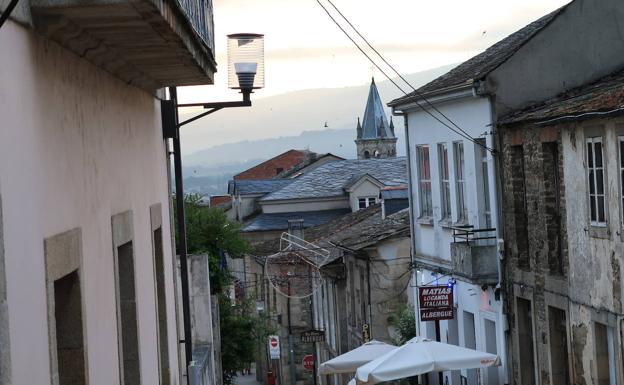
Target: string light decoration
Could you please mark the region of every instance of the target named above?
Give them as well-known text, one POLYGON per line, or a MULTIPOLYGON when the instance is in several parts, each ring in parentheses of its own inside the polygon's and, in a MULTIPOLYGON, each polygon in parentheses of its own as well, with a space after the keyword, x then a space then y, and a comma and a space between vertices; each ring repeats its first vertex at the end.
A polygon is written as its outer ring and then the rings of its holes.
POLYGON ((308 242, 290 233, 283 233, 280 238, 280 249, 281 251, 266 258, 265 265, 265 274, 267 279, 274 289, 281 295, 289 298, 300 299, 312 296, 321 286, 324 280, 320 270, 321 266, 327 261, 330 255, 329 251, 308 242))

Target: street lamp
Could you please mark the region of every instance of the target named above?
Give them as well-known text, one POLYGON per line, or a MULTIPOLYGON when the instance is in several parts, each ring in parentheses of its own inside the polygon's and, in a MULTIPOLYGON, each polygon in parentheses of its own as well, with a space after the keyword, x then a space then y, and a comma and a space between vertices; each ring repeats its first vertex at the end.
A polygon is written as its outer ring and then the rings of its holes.
POLYGON ((161 100, 161 111, 163 135, 164 139, 172 139, 173 147, 177 216, 179 240, 180 271, 182 298, 184 341, 187 373, 187 383, 189 383, 188 368, 192 358, 192 352, 189 284, 188 279, 186 229, 185 222, 183 181, 180 138, 180 127, 224 108, 239 107, 251 107, 250 95, 254 89, 264 88, 264 35, 251 33, 228 35, 228 82, 230 88, 239 89, 243 97, 241 101, 177 104, 177 87, 169 87, 170 100, 161 100), (206 111, 179 123, 178 116, 178 108, 185 107, 203 107, 206 111))
POLYGON ((253 89, 259 89, 264 87, 264 35, 260 34, 244 33, 228 34, 228 87, 234 89, 240 89, 244 99, 249 98, 249 94, 253 92, 253 89))

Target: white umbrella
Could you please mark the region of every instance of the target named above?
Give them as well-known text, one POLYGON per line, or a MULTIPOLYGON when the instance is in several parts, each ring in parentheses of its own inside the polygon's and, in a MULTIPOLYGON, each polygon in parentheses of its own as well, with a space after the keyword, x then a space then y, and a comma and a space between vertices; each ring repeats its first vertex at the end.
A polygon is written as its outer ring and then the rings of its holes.
POLYGON ((496 355, 439 342, 419 337, 415 337, 404 345, 358 368, 356 372, 356 381, 372 384, 409 377, 431 372, 437 372, 453 370, 468 369, 500 365, 500 358, 496 355))
POLYGON ((396 346, 384 343, 376 340, 372 340, 355 349, 336 357, 321 364, 319 370, 321 374, 348 373, 355 372, 357 368, 380 356, 385 354, 397 348, 396 346))

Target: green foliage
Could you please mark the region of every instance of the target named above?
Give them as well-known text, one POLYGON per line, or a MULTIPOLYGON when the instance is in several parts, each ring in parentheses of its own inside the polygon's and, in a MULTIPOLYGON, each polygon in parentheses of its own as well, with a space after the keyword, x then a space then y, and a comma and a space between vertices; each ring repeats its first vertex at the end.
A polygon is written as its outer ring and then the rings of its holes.
POLYGON ((248 299, 235 303, 230 300, 226 295, 219 295, 219 306, 221 323, 221 346, 223 379, 224 385, 232 385, 237 371, 241 371, 254 361, 257 347, 265 345, 269 335, 276 333, 276 329, 269 327, 269 320, 265 315, 256 313, 253 299, 248 299))
POLYGON ((414 308, 410 305, 402 307, 393 317, 391 317, 390 321, 396 329, 398 335, 395 342, 397 345, 401 345, 405 343, 411 339, 416 336, 416 321, 415 317, 414 308))
MULTIPOLYGON (((230 276, 221 269, 221 258, 220 251, 226 252, 231 258, 241 258, 249 249, 248 243, 239 235, 240 227, 237 223, 229 221, 223 210, 215 208, 209 208, 200 204, 201 195, 191 194, 184 197, 185 208, 187 240, 187 253, 192 254, 208 254, 209 258, 210 276, 211 289, 212 293, 221 293, 230 283, 230 276)), ((176 243, 179 238, 176 224, 176 243)))
MULTIPOLYGON (((249 244, 240 236, 240 227, 237 223, 229 221, 222 210, 214 208, 209 208, 200 204, 201 196, 196 194, 185 196, 185 206, 187 241, 187 253, 192 254, 207 254, 209 258, 211 292, 218 294, 220 318, 222 364, 224 385, 232 385, 237 371, 241 371, 254 361, 257 346, 262 346, 266 343, 268 336, 277 332, 268 327, 269 321, 265 316, 256 314, 254 299, 248 299, 234 303, 227 295, 227 289, 231 282, 231 278, 228 273, 221 268, 221 252, 226 252, 231 258, 242 258, 249 249, 249 244)), ((179 238, 176 225, 176 241, 179 238)))

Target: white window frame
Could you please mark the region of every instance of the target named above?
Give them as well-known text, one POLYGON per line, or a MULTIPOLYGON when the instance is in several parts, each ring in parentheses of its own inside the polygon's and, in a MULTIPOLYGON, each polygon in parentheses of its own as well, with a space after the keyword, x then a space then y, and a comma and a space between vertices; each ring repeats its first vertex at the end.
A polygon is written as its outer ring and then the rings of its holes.
POLYGON ((453 151, 455 170, 455 182, 456 196, 457 218, 457 223, 467 223, 468 219, 468 212, 466 204, 466 191, 465 168, 465 158, 464 145, 463 141, 453 142, 453 151))
POLYGON ((476 163, 481 166, 482 181, 481 181, 483 189, 483 211, 485 224, 483 224, 485 228, 491 228, 492 222, 491 201, 490 196, 489 165, 487 147, 487 142, 485 138, 477 138, 475 141, 479 156, 476 163))
POLYGON ((441 221, 450 220, 452 215, 451 210, 450 181, 450 172, 448 150, 448 143, 438 143, 438 153, 439 173, 441 208, 441 221))
POLYGON ((604 144, 602 136, 586 137, 586 140, 587 174, 586 173, 588 190, 589 218, 591 226, 598 227, 607 227, 607 199, 605 185, 605 167, 604 144), (600 144, 601 152, 600 160, 601 165, 598 168, 596 161, 596 144, 600 144), (602 193, 598 194, 598 179, 597 175, 600 171, 602 175, 602 193), (599 199, 603 198, 602 216, 605 221, 600 221, 599 199), (595 211, 595 217, 592 217, 592 207, 595 211), (591 155, 588 151, 591 146, 591 155), (594 191, 592 194, 592 186, 594 191))
POLYGON ((374 197, 358 197, 358 210, 364 209, 376 203, 376 198, 374 197), (364 207, 361 206, 361 203, 364 203, 364 207))
POLYGON ((432 191, 431 178, 431 154, 429 145, 417 145, 416 150, 417 160, 418 186, 420 218, 429 218, 433 217, 432 191), (427 170, 425 170, 424 153, 425 148, 427 151, 427 170), (428 178, 426 178, 426 174, 428 174, 428 178))

